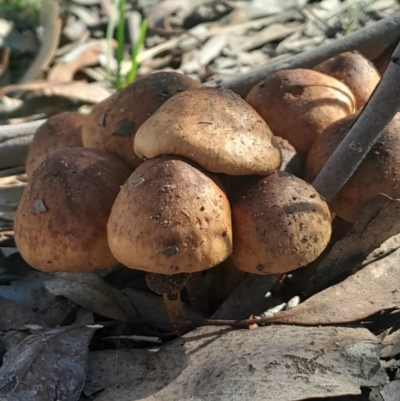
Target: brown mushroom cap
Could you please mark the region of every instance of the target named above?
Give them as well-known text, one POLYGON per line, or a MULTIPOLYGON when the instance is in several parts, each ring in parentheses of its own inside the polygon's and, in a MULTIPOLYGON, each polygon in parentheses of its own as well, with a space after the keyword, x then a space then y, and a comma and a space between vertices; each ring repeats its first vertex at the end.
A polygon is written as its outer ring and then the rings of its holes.
POLYGON ((153 159, 145 162, 134 171, 122 188, 113 206, 108 223, 108 239, 111 250, 117 260, 128 267, 149 272, 169 275, 202 271, 215 266, 225 260, 232 252, 232 234, 230 205, 224 192, 216 182, 189 161, 174 157, 167 156, 153 159))
POLYGON ((331 236, 331 219, 328 205, 311 185, 297 177, 285 172, 278 171, 264 178, 250 188, 232 206, 233 232, 233 252, 231 257, 236 267, 244 271, 255 274, 275 274, 288 272, 308 264, 316 259, 325 249, 331 236))
POLYGON ((26 173, 29 178, 32 174, 32 173, 42 162, 47 156, 55 151, 65 147, 83 147, 82 141, 81 128, 84 122, 85 117, 77 112, 62 112, 51 117, 37 129, 29 148, 26 163, 26 173))
POLYGON ((304 69, 292 69, 279 71, 253 87, 247 95, 246 100, 265 120, 274 134, 288 140, 301 156, 306 156, 312 144, 322 131, 333 122, 354 112, 356 104, 354 96, 350 89, 344 84, 336 79, 316 71, 304 69))
POLYGON ((106 225, 112 205, 124 181, 130 175, 130 168, 117 158, 107 152, 85 148, 65 148, 51 154, 34 172, 24 191, 15 216, 15 241, 22 256, 33 268, 47 272, 61 271, 77 272, 109 267, 117 263, 108 246, 106 225))
POLYGON ((345 52, 328 59, 314 67, 315 70, 333 77, 347 85, 354 94, 356 101, 356 109, 363 107, 366 103, 380 80, 381 76, 371 61, 367 59, 361 54, 357 52, 345 52))
MULTIPOLYGON (((346 221, 354 222, 358 211, 364 206, 378 193, 384 193, 394 198, 400 198, 400 115, 399 112, 383 130, 379 138, 351 178, 332 200, 330 206, 333 212, 346 221)), ((309 153, 306 164, 305 180, 309 182, 313 181, 325 163, 347 133, 358 113, 357 113, 336 122, 326 129, 314 144, 309 153)))
POLYGON ((82 134, 84 146, 106 150, 118 156, 133 169, 144 162, 136 156, 133 149, 133 142, 136 132, 146 119, 154 113, 164 102, 177 93, 193 88, 201 86, 200 82, 175 72, 156 72, 136 81, 94 106, 83 127, 82 134))
POLYGON ((166 154, 173 154, 191 159, 210 172, 234 175, 245 175, 249 174, 268 175, 278 168, 281 163, 281 155, 280 150, 268 126, 257 113, 241 98, 230 90, 221 88, 202 87, 177 94, 162 105, 141 127, 138 131, 134 143, 134 151, 139 157, 151 158, 166 154))

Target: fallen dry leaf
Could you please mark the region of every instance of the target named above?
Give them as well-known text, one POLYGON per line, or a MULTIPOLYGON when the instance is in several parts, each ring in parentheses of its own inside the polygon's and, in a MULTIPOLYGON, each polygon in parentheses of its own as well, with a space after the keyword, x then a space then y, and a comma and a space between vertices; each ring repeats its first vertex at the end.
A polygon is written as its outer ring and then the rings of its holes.
POLYGON ((44 330, 27 337, 6 353, 0 372, 0 400, 5 401, 78 401, 85 382, 89 353, 88 346, 95 330, 84 327, 73 325, 59 328, 44 330))
POLYGON ((2 297, 0 297, 0 331, 17 330, 22 329, 26 325, 36 325, 44 328, 47 326, 40 317, 33 311, 29 308, 25 306, 20 305, 12 301, 2 297))
POLYGON ((109 285, 95 273, 88 272, 78 274, 58 273, 50 280, 45 283, 46 288, 52 293, 56 295, 63 296, 71 300, 87 309, 96 313, 102 316, 121 321, 130 321, 138 318, 137 313, 127 297, 120 290, 109 285))
POLYGON ((318 293, 292 309, 281 312, 268 319, 269 322, 311 325, 348 323, 362 320, 376 313, 381 311, 400 307, 400 249, 398 249, 386 257, 368 265, 339 284, 330 287, 318 293))
POLYGON ((88 376, 91 380, 100 384, 105 388, 109 390, 114 386, 129 385, 133 382, 131 380, 141 376, 146 369, 147 365, 147 359, 155 352, 147 350, 122 348, 118 350, 103 350, 91 352, 89 355, 89 363, 88 376))
MULTIPOLYGON (((156 329, 168 332, 173 332, 174 330, 169 317, 162 297, 154 294, 136 290, 129 288, 127 288, 122 290, 136 310, 140 318, 145 320, 151 326, 156 329)), ((203 322, 203 318, 197 314, 185 304, 183 306, 183 319, 188 328, 196 328, 203 322)))
MULTIPOLYGON (((65 56, 52 67, 47 76, 47 80, 51 82, 71 82, 78 71, 86 67, 97 65, 99 61, 99 55, 105 52, 107 44, 105 39, 101 40, 91 40, 81 45, 72 52, 65 56)), ((112 47, 116 47, 116 41, 112 41, 112 47)))
MULTIPOLYGON (((131 380, 127 382, 125 372, 121 369, 121 382, 116 375, 103 392, 98 396, 97 401, 169 401, 174 400, 197 401, 294 401, 317 397, 332 397, 344 395, 361 394, 360 386, 377 386, 385 384, 388 380, 387 374, 380 365, 379 356, 380 345, 377 337, 365 329, 324 327, 320 328, 279 326, 270 326, 252 330, 231 330, 226 328, 204 327, 189 333, 151 355, 144 361, 142 351, 138 356, 131 380)), ((114 352, 116 362, 118 357, 118 350, 114 352)), ((136 361, 132 351, 132 365, 136 361)))
POLYGON ((389 358, 394 357, 399 354, 400 354, 400 330, 398 330, 388 335, 384 338, 382 342, 383 344, 383 348, 380 353, 380 357, 383 358, 389 358))
MULTIPOLYGON (((13 301, 18 304, 26 306, 33 310, 37 310, 40 311, 48 307, 53 303, 55 296, 48 291, 44 286, 44 282, 49 279, 51 275, 30 269, 29 267, 25 266, 29 271, 25 274, 21 274, 21 277, 12 281, 12 285, 0 285, 0 296, 13 301)), ((17 271, 17 266, 15 260, 13 263, 14 271, 17 271)))

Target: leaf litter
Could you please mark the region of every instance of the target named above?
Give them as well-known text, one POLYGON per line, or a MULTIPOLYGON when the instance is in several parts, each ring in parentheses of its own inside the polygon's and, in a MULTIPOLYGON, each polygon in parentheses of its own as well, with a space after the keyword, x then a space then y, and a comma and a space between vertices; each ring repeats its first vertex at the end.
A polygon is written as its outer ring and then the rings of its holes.
POLYGON ((3 359, 3 364, 0 369, 0 399, 7 401, 52 401, 56 400, 63 401, 72 401, 79 400, 85 382, 89 352, 88 346, 95 330, 84 326, 92 322, 91 313, 83 312, 78 320, 77 324, 53 329, 45 329, 30 335, 15 346, 8 350, 3 359))
MULTIPOLYGON (((19 264, 11 250, 7 256, 0 251, 0 271, 11 283, 0 286, 0 310, 6 311, 0 319, 1 343, 7 352, 0 373, 4 400, 79 400, 81 389, 86 396, 98 395, 97 400, 226 400, 291 400, 361 394, 361 387, 372 388, 371 394, 384 401, 394 401, 399 378, 390 381, 379 358, 396 358, 399 349, 396 331, 383 338, 374 336, 368 329, 332 327, 308 327, 277 325, 250 330, 234 330, 218 327, 202 327, 170 343, 172 328, 161 298, 135 284, 121 288, 112 287, 107 276, 83 275, 75 278, 59 275, 53 276, 31 271, 11 278, 5 267, 19 264), (92 318, 71 324, 71 317, 81 306, 96 314, 96 322, 105 318, 117 321, 100 327, 96 334, 85 326, 92 318), (124 340, 141 337, 135 327, 112 325, 137 319, 142 321, 147 337, 160 334, 163 345, 124 340), (19 381, 22 377, 30 377, 26 382, 19 381), (88 352, 89 342, 95 351, 88 352)), ((138 0, 142 14, 127 18, 129 31, 136 17, 136 33, 143 14, 149 23, 149 33, 139 57, 138 77, 155 71, 176 69, 202 81, 241 73, 265 63, 299 53, 340 36, 351 25, 354 29, 397 10, 399 5, 394 1, 375 2, 369 5, 359 4, 352 22, 346 12, 354 1, 277 1, 221 2, 212 0, 183 2, 138 0)), ((296 324, 330 324, 340 320, 355 325, 364 318, 382 310, 398 308, 398 294, 389 292, 396 284, 398 249, 398 200, 381 198, 361 217, 351 233, 336 244, 317 269, 316 279, 303 288, 305 295, 320 292, 294 308, 274 315, 273 319, 283 316, 295 316, 296 324), (312 307, 316 296, 320 296, 326 309, 312 307)), ((109 0, 76 0, 62 29, 63 45, 52 56, 50 67, 36 70, 37 80, 21 83, 13 65, 14 49, 1 67, 0 80, 2 99, 9 101, 0 103, 0 120, 10 123, 47 117, 57 111, 62 99, 67 100, 65 108, 85 110, 115 91, 107 80, 103 31, 94 28, 106 24, 108 15, 115 13, 109 0), (34 109, 31 105, 48 97, 50 108, 34 109), (85 52, 85 42, 95 46, 85 52)), ((217 314, 222 318, 248 318, 262 304, 272 308, 281 304, 278 276, 265 279, 253 301, 241 299, 248 289, 245 284, 221 305, 217 314), (276 294, 266 299, 265 294, 276 294)), ((9 175, 23 172, 23 157, 32 135, 0 152, 0 174, 9 175)), ((13 214, 24 184, 18 183, 21 188, 0 188, 0 220, 3 230, 12 230, 13 214), (2 199, 10 194, 17 201, 7 205, 2 199)), ((185 320, 195 327, 200 326, 204 320, 185 305, 185 320)), ((114 75, 116 65, 113 48, 109 67, 114 75)), ((131 67, 126 56, 121 66, 125 72, 131 67)), ((134 14, 131 3, 127 1, 127 15, 134 14)), ((135 34, 130 34, 130 45, 134 46, 135 34)), ((244 283, 248 285, 253 279, 248 276, 244 283)))

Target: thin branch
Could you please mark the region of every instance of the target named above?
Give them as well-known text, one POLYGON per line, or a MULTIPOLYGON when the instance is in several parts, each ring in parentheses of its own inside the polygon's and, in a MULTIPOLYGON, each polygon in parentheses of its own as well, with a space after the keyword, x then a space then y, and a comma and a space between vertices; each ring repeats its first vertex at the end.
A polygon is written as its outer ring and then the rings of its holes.
POLYGON ((19 136, 33 135, 36 131, 39 126, 46 122, 46 119, 39 119, 41 120, 36 120, 23 123, 6 125, 0 125, 0 143, 12 138, 19 136))
POLYGON ((357 50, 368 58, 373 59, 380 55, 386 47, 400 39, 400 11, 393 14, 363 28, 359 29, 352 34, 335 40, 331 42, 317 47, 309 51, 288 57, 282 60, 273 61, 263 66, 241 74, 236 74, 220 79, 210 81, 205 84, 208 86, 221 86, 230 89, 244 97, 245 97, 253 86, 271 74, 284 69, 307 68, 311 68, 323 61, 338 54, 346 51, 357 50))
POLYGON ((393 118, 400 108, 400 41, 392 55, 392 59, 385 72, 380 82, 362 111, 352 125, 345 137, 332 154, 312 184, 315 188, 325 199, 328 203, 335 196, 351 177, 378 139, 382 130, 393 118))

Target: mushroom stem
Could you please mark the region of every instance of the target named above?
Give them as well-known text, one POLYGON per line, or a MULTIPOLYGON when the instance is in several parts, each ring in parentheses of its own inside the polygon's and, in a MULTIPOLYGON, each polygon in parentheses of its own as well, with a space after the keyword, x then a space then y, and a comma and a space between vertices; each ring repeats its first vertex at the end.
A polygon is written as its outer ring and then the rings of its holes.
POLYGON ((167 312, 175 331, 179 337, 185 333, 182 323, 183 319, 183 306, 180 295, 180 292, 176 293, 163 293, 163 297, 167 312))
POLYGON ((180 295, 181 289, 187 284, 188 274, 167 275, 154 273, 146 273, 146 283, 150 289, 163 297, 167 312, 173 326, 178 336, 185 334, 185 331, 183 327, 183 306, 180 295))

